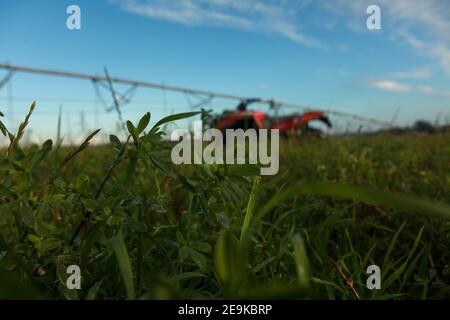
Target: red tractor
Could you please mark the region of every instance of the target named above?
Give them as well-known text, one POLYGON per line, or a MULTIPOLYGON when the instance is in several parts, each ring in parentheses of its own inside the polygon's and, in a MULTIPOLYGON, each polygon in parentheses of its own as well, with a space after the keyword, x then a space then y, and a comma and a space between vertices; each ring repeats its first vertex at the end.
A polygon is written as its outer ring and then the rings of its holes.
POLYGON ((261 111, 248 111, 247 108, 250 103, 259 102, 262 100, 258 99, 249 99, 240 102, 236 110, 230 111, 231 110, 224 111, 221 115, 211 118, 209 122, 210 127, 224 131, 227 129, 246 129, 250 128, 259 129, 279 129, 281 135, 287 136, 289 133, 293 133, 302 135, 309 134, 321 134, 321 130, 308 126, 311 121, 317 120, 323 123, 330 128, 332 127, 331 123, 323 111, 314 111, 303 114, 296 113, 286 116, 270 116, 266 113, 261 111))

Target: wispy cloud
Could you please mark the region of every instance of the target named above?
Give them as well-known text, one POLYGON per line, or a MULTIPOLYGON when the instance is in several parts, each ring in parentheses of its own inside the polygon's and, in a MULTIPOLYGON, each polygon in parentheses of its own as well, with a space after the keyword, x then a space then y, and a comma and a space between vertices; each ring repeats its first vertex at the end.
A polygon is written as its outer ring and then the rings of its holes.
POLYGON ((443 68, 450 75, 450 45, 449 47, 450 39, 445 42, 433 42, 420 40, 419 38, 404 30, 399 33, 406 42, 420 53, 436 60, 443 68))
POLYGON ((427 69, 414 69, 416 70, 400 71, 394 72, 393 71, 392 76, 399 79, 426 79, 431 77, 432 75, 431 71, 427 69))
MULTIPOLYGON (((429 0, 425 1, 401 0, 378 0, 377 3, 381 8, 383 29, 387 32, 392 39, 402 41, 410 46, 420 54, 431 58, 441 65, 444 70, 450 75, 450 4, 448 0, 429 0)), ((333 1, 323 0, 317 0, 325 10, 329 12, 335 17, 345 18, 344 23, 350 30, 358 32, 366 32, 364 20, 367 17, 361 14, 368 5, 373 4, 373 0, 337 0, 333 1)))
MULTIPOLYGON (((368 32, 365 21, 367 18, 366 9, 374 0, 265 0, 110 0, 119 4, 124 11, 156 19, 160 19, 191 26, 213 26, 233 28, 247 31, 278 35, 305 46, 326 48, 332 46, 339 50, 347 50, 349 46, 340 44, 327 44, 325 40, 312 35, 312 28, 321 27, 324 31, 331 32, 335 29, 345 27, 352 32, 368 32)), ((428 0, 424 1, 414 0, 379 0, 375 2, 381 7, 383 29, 388 37, 411 47, 418 53, 434 60, 450 75, 450 7, 449 0, 428 0)), ((417 77, 427 76, 423 74, 417 77)))
POLYGON ((428 86, 417 86, 416 89, 418 92, 423 93, 437 97, 446 97, 446 98, 450 97, 450 91, 440 91, 435 89, 435 88, 428 86))
POLYGON ((368 81, 368 85, 373 88, 375 88, 388 91, 399 92, 409 92, 413 89, 410 85, 404 84, 389 80, 371 80, 373 81, 368 81))
POLYGON ((192 26, 218 26, 227 27, 256 32, 263 32, 271 34, 277 34, 296 42, 309 47, 324 47, 323 43, 317 39, 302 32, 301 27, 296 21, 296 17, 295 13, 302 9, 301 2, 307 3, 309 1, 301 1, 292 6, 282 1, 265 2, 256 0, 116 0, 120 5, 122 9, 128 12, 152 18, 161 19, 192 26))
POLYGON ((425 86, 421 85, 415 86, 386 79, 379 79, 373 80, 373 79, 366 82, 369 87, 381 90, 395 92, 403 92, 401 93, 410 92, 416 92, 442 98, 446 98, 450 97, 450 91, 444 91, 436 89, 430 86, 425 86))

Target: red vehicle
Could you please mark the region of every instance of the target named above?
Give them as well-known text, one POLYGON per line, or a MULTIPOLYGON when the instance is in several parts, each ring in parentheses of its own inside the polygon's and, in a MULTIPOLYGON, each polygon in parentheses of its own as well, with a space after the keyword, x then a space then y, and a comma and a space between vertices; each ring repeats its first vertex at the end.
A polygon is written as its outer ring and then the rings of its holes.
POLYGON ((211 118, 209 125, 212 127, 223 131, 227 129, 246 129, 250 128, 259 129, 279 129, 281 135, 286 135, 289 133, 302 134, 302 135, 310 133, 320 133, 322 132, 318 129, 313 128, 308 125, 312 121, 317 120, 323 123, 330 128, 332 127, 331 123, 323 111, 313 111, 302 114, 295 113, 287 116, 270 116, 266 113, 261 111, 248 111, 247 108, 250 103, 259 102, 259 99, 249 99, 241 102, 240 103, 235 111, 224 111, 222 115, 211 118))

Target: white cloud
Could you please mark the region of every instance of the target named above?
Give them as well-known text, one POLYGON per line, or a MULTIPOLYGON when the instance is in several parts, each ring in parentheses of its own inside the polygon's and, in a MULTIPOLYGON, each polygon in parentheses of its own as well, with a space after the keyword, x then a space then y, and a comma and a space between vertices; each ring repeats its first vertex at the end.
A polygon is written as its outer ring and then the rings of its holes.
POLYGON ((418 86, 417 89, 419 92, 433 95, 436 94, 436 90, 432 87, 428 86, 418 86))
POLYGON ((405 71, 400 71, 392 73, 392 76, 396 78, 403 79, 426 79, 431 77, 432 75, 431 71, 427 69, 417 69, 413 70, 405 71))
POLYGON ((368 82, 368 84, 370 87, 388 91, 399 92, 407 92, 411 91, 412 87, 406 84, 402 84, 394 81, 388 80, 373 80, 368 82))
MULTIPOLYGON (((292 6, 282 1, 266 2, 255 0, 148 0, 116 0, 125 11, 143 16, 165 20, 192 26, 219 26, 235 28, 247 31, 262 32, 280 35, 300 44, 311 47, 324 47, 323 43, 314 37, 308 36, 301 31, 301 27, 296 21, 295 13, 303 7, 300 5, 292 6)), ((299 1, 305 4, 309 1, 299 1)))
POLYGON ((263 90, 268 89, 271 87, 271 84, 267 82, 264 82, 260 83, 258 87, 260 88, 258 89, 265 89, 263 90))
POLYGON ((438 61, 446 72, 450 75, 450 47, 445 43, 432 43, 423 41, 414 36, 410 33, 403 30, 399 33, 407 43, 417 50, 422 54, 430 57, 438 61))
POLYGON ((416 89, 418 92, 423 93, 437 97, 450 97, 450 91, 440 91, 432 87, 428 86, 417 86, 416 89))
POLYGON ((171 1, 171 0, 162 1, 158 0, 152 1, 145 1, 127 0, 125 1, 121 1, 122 8, 126 11, 132 13, 153 18, 157 18, 170 21, 188 25, 200 25, 204 24, 227 25, 231 25, 237 28, 246 29, 252 29, 252 24, 243 17, 218 11, 210 10, 198 4, 194 1, 188 0, 171 1))
MULTIPOLYGON (((122 9, 128 12, 152 18, 165 20, 192 26, 215 26, 228 27, 248 31, 279 35, 297 43, 310 47, 328 47, 323 41, 311 35, 311 26, 320 27, 327 32, 332 32, 337 28, 346 27, 353 32, 369 32, 366 27, 366 9, 374 0, 249 0, 109 0, 119 4, 122 9)), ((420 54, 435 60, 450 76, 450 5, 449 0, 376 0, 381 9, 383 32, 390 38, 408 45, 420 54)), ((336 49, 346 51, 348 47, 338 43, 333 45, 336 49)))
MULTIPOLYGON (((420 0, 378 0, 377 3, 381 9, 383 30, 392 38, 398 40, 402 40, 422 55, 427 56, 438 62, 450 76, 450 4, 448 0, 428 0, 424 1, 420 0)), ((360 32, 368 32, 365 28, 365 22, 366 16, 361 14, 368 5, 373 4, 373 0, 336 0, 332 1, 324 0, 317 0, 323 8, 335 16, 339 16, 343 18, 345 24, 350 30, 360 32)))
POLYGON ((441 91, 434 88, 430 86, 425 86, 421 85, 417 86, 412 86, 408 84, 401 83, 394 81, 386 79, 380 79, 376 80, 367 80, 367 84, 369 87, 387 91, 396 92, 404 92, 402 93, 411 92, 417 92, 433 96, 435 97, 446 98, 450 97, 450 91, 441 91))

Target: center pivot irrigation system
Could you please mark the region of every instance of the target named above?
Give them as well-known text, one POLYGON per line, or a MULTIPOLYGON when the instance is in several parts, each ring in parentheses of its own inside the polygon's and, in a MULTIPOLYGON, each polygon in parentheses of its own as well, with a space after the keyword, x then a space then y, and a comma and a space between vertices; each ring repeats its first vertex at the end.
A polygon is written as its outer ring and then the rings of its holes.
POLYGON ((92 82, 97 96, 107 112, 115 110, 119 116, 119 120, 122 120, 121 111, 121 107, 131 102, 132 97, 138 87, 143 88, 148 88, 181 93, 185 94, 192 109, 193 108, 199 108, 209 103, 215 98, 220 98, 242 103, 251 100, 257 100, 259 103, 268 105, 277 115, 279 108, 284 108, 295 109, 304 112, 319 111, 326 114, 353 120, 359 122, 379 126, 386 128, 391 127, 392 123, 349 113, 319 108, 314 108, 298 104, 283 102, 273 99, 257 99, 235 95, 216 92, 169 85, 127 79, 115 77, 110 77, 105 67, 105 76, 100 76, 82 73, 64 71, 39 68, 35 68, 8 64, 0 64, 0 69, 4 69, 7 73, 0 81, 0 90, 12 79, 13 75, 19 72, 46 75, 59 77, 74 78, 82 80, 88 80, 92 82), (107 89, 111 94, 113 101, 113 105, 108 107, 101 94, 100 87, 107 89), (113 84, 129 85, 129 87, 124 93, 119 93, 113 88, 113 84), (195 97, 199 102, 192 104, 189 96, 195 97))

